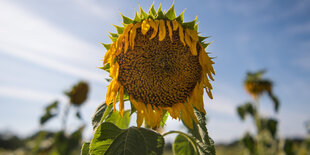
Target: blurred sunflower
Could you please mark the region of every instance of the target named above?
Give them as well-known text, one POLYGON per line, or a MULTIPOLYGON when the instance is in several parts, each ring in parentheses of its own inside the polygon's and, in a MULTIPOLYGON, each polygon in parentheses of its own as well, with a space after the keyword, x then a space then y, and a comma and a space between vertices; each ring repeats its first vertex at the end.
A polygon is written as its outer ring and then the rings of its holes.
POLYGON ((74 105, 79 106, 81 105, 86 101, 88 92, 89 91, 89 87, 87 82, 82 81, 73 86, 71 90, 64 93, 70 98, 70 103, 74 105))
POLYGON ((134 20, 122 15, 124 27, 116 26, 118 34, 110 33, 113 44, 103 44, 107 49, 103 62, 103 69, 108 71, 112 80, 108 88, 106 100, 107 105, 113 103, 115 110, 115 104, 119 99, 119 110, 122 116, 124 112, 124 95, 128 96, 131 103, 137 112, 137 126, 140 127, 144 121, 152 128, 158 127, 162 119, 164 111, 168 111, 171 117, 175 119, 182 119, 188 127, 193 128, 193 121, 197 123, 198 121, 194 113, 194 107, 201 112, 206 113, 204 108, 203 97, 204 89, 212 100, 211 86, 209 79, 214 80, 211 74, 215 74, 212 64, 215 64, 204 50, 211 43, 205 43, 202 41, 208 37, 202 37, 198 35, 198 24, 196 24, 197 18, 191 22, 183 23, 183 17, 184 11, 176 18, 173 4, 167 12, 162 12, 161 7, 156 11, 153 4, 147 14, 140 6, 140 15, 136 11, 134 20))
POLYGON ((265 72, 265 70, 264 70, 253 73, 249 72, 248 71, 247 76, 244 82, 245 88, 248 93, 255 99, 259 96, 264 92, 266 92, 269 94, 273 93, 272 92, 272 83, 271 81, 267 79, 263 79, 262 76, 265 72))

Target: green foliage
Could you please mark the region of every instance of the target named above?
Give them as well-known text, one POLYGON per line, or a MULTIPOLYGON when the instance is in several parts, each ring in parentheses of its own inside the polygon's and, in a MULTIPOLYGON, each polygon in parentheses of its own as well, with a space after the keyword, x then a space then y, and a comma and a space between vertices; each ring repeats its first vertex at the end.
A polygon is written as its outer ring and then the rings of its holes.
POLYGON ((122 130, 112 123, 108 122, 103 122, 97 129, 93 139, 90 145, 90 153, 93 154, 139 154, 143 155, 148 154, 162 154, 164 144, 164 140, 162 136, 154 131, 143 128, 130 127, 130 128, 122 130))
POLYGON ((169 112, 165 110, 162 118, 160 124, 161 127, 164 127, 165 125, 165 121, 166 123, 168 116, 169 118, 169 112))
POLYGON ((237 107, 237 111, 240 118, 243 120, 245 119, 246 115, 250 115, 250 116, 254 117, 255 113, 256 113, 256 109, 254 108, 252 103, 249 102, 245 104, 237 107))
POLYGON ((90 143, 88 142, 84 142, 82 146, 81 153, 80 155, 91 155, 89 153, 89 149, 90 143))
POLYGON ((90 144, 90 154, 103 154, 107 151, 108 147, 112 144, 113 140, 123 131, 120 129, 112 123, 107 122, 103 122, 105 123, 100 124, 96 130, 96 131, 92 140, 90 144))
POLYGON ((110 122, 122 129, 128 128, 129 127, 130 119, 130 111, 128 110, 127 109, 124 113, 123 117, 122 118, 119 111, 111 111, 109 115, 105 120, 105 122, 110 122))
POLYGON ((175 139, 175 140, 173 144, 173 151, 175 155, 197 155, 197 152, 196 152, 194 147, 190 141, 185 137, 183 135, 179 134, 175 139))
POLYGON ((84 128, 84 126, 83 126, 77 130, 70 135, 71 136, 66 136, 64 132, 62 131, 56 133, 55 136, 54 145, 58 154, 64 155, 71 154, 72 151, 78 148, 79 148, 82 137, 82 132, 84 128))
POLYGON ((174 6, 174 3, 173 3, 169 10, 166 12, 165 16, 170 20, 174 20, 176 17, 174 6))
POLYGON ((58 111, 57 108, 58 110, 58 101, 55 101, 53 102, 45 108, 45 113, 42 117, 41 115, 40 121, 40 125, 44 125, 46 122, 52 118, 57 115, 58 111))
POLYGON ((193 21, 189 22, 186 22, 182 24, 182 26, 189 29, 194 30, 197 20, 197 16, 193 21))
POLYGON ((253 137, 248 133, 245 134, 245 135, 241 140, 245 147, 249 150, 251 154, 254 154, 256 151, 256 143, 253 137))
POLYGON ((106 103, 101 103, 103 104, 99 105, 95 111, 95 112, 92 117, 92 121, 93 131, 95 131, 98 126, 99 126, 112 110, 113 105, 112 107, 112 105, 107 106, 106 103))

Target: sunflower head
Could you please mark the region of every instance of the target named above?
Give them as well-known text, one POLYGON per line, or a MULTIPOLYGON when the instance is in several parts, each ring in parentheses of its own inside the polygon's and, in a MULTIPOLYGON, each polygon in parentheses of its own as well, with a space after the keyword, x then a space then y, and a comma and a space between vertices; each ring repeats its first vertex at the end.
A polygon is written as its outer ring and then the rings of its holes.
POLYGON ((79 106, 85 102, 86 101, 89 87, 87 83, 83 81, 79 82, 78 84, 74 85, 70 91, 64 93, 70 98, 70 103, 74 105, 79 106))
POLYGON ((214 70, 212 66, 214 63, 205 51, 205 48, 210 44, 202 41, 208 37, 199 36, 198 29, 197 18, 190 22, 183 22, 183 18, 184 10, 179 16, 175 16, 174 5, 166 12, 161 11, 161 5, 157 11, 155 11, 153 4, 147 14, 140 6, 140 13, 135 12, 135 18, 131 19, 122 15, 123 21, 123 27, 115 26, 118 33, 110 33, 113 44, 103 44, 107 50, 104 59, 102 68, 110 73, 112 80, 108 88, 106 100, 106 104, 113 104, 115 109, 115 105, 119 98, 119 111, 123 116, 124 108, 124 95, 129 97, 131 103, 137 112, 137 125, 139 128, 144 121, 152 128, 157 127, 162 119, 164 112, 169 112, 170 116, 175 119, 182 119, 187 126, 193 128, 193 121, 197 122, 193 107, 205 114, 203 99, 204 87, 211 100, 212 96, 211 91, 212 87, 209 80, 213 80, 214 70))
POLYGON ((272 83, 271 81, 267 79, 263 79, 262 76, 265 72, 264 69, 263 71, 259 71, 254 73, 249 72, 244 82, 245 88, 248 93, 255 99, 259 96, 264 92, 266 92, 270 94, 272 93, 272 83))

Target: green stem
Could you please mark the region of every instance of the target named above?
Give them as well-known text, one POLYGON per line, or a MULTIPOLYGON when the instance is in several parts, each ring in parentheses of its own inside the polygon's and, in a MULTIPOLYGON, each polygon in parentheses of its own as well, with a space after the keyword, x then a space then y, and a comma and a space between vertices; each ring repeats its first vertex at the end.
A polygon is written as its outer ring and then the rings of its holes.
POLYGON ((69 112, 71 105, 71 103, 67 104, 67 106, 65 108, 65 109, 62 121, 62 126, 64 133, 66 129, 66 127, 67 121, 69 112))
POLYGON ((179 134, 183 136, 188 139, 194 148, 194 150, 196 153, 197 154, 198 154, 197 149, 197 145, 194 139, 189 135, 180 131, 170 131, 165 133, 161 136, 166 136, 170 134, 175 134, 173 133, 179 134))
POLYGON ((254 105, 255 113, 254 117, 255 121, 257 130, 257 137, 256 135, 257 142, 257 146, 258 154, 263 154, 264 150, 262 142, 262 136, 261 121, 259 109, 259 100, 260 99, 256 98, 253 107, 254 105))

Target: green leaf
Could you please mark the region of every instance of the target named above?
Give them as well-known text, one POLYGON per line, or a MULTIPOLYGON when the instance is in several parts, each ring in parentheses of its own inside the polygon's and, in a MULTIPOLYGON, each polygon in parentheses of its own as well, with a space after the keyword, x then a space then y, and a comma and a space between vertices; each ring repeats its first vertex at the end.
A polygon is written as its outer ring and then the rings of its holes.
POLYGON ((251 154, 254 154, 256 151, 256 147, 255 149, 256 144, 254 138, 248 133, 245 134, 245 135, 241 140, 244 146, 249 150, 251 154))
POLYGON ((114 124, 119 127, 119 128, 124 129, 129 127, 130 119, 130 111, 128 110, 127 109, 124 113, 123 117, 122 118, 119 111, 111 111, 110 115, 105 119, 105 122, 110 122, 114 124))
POLYGON ((140 16, 137 12, 135 8, 135 13, 134 22, 141 22, 141 20, 140 16))
POLYGON ((184 20, 184 16, 185 10, 183 10, 181 14, 176 18, 176 22, 177 21, 182 24, 184 20))
POLYGON ((243 121, 245 118, 246 113, 244 108, 243 105, 238 107, 237 106, 237 111, 239 116, 243 121))
POLYGON ((161 4, 160 3, 157 13, 157 17, 155 18, 160 19, 165 19, 165 17, 164 13, 163 13, 161 8, 161 4))
POLYGON ((129 24, 133 23, 133 20, 121 14, 121 15, 123 19, 123 23, 125 24, 129 24))
POLYGON ((277 120, 273 119, 268 119, 267 124, 267 128, 270 133, 271 134, 273 138, 275 138, 277 129, 277 120))
POLYGON ((110 41, 116 42, 117 40, 117 38, 115 37, 110 36, 108 37, 112 40, 110 41))
POLYGON ((183 26, 184 27, 189 29, 194 30, 197 20, 197 16, 193 21, 184 23, 182 24, 183 26))
POLYGON ((182 135, 180 133, 175 139, 174 143, 173 144, 173 151, 174 155, 197 155, 197 151, 196 153, 193 145, 192 145, 190 141, 187 141, 189 140, 182 135))
POLYGON ((122 34, 124 30, 124 27, 116 26, 118 25, 113 25, 116 29, 118 34, 122 34))
POLYGON ((107 49, 105 50, 109 50, 111 46, 111 44, 109 44, 99 43, 101 44, 107 49))
POLYGON ((111 103, 108 107, 106 104, 107 103, 102 103, 102 104, 98 106, 95 112, 92 117, 92 122, 93 130, 95 131, 96 129, 103 121, 108 115, 112 109, 113 105, 111 103))
POLYGON ((206 119, 205 114, 201 112, 196 109, 194 109, 196 117, 197 117, 199 124, 199 132, 202 139, 202 143, 198 143, 199 145, 198 144, 200 151, 201 151, 206 154, 216 154, 215 149, 214 142, 210 136, 209 138, 208 131, 206 125, 206 119))
POLYGON ((149 14, 153 17, 156 17, 157 15, 156 10, 154 8, 154 1, 153 3, 149 10, 149 14))
POLYGON ((45 108, 45 112, 43 116, 41 116, 40 121, 40 125, 44 125, 47 121, 56 116, 58 112, 58 101, 54 101, 45 108))
POLYGON ((173 3, 169 10, 166 12, 165 16, 170 20, 174 20, 176 18, 174 6, 174 0, 173 3))
POLYGON ((82 146, 80 155, 91 155, 89 153, 89 149, 90 143, 88 142, 84 142, 82 146))
POLYGON ((122 130, 120 129, 112 123, 108 122, 104 122, 98 127, 90 144, 90 154, 95 154, 95 155, 99 154, 103 154, 107 151, 109 147, 117 136, 122 133, 122 130))
POLYGON ((164 141, 163 137, 159 134, 151 130, 143 128, 131 127, 130 127, 117 136, 106 152, 106 155, 118 154, 135 155, 147 155, 152 154, 160 155, 163 153, 164 141))
POLYGON ((164 113, 160 123, 160 126, 163 127, 165 126, 165 121, 166 123, 168 116, 169 118, 169 112, 166 110, 164 110, 164 113))
POLYGON ((278 112, 280 104, 278 98, 274 95, 272 93, 268 93, 273 102, 274 106, 275 113, 276 112, 278 112))
POLYGON ((139 4, 140 12, 140 16, 142 20, 147 19, 148 18, 148 14, 142 9, 140 5, 139 4))

